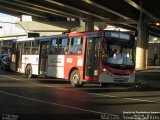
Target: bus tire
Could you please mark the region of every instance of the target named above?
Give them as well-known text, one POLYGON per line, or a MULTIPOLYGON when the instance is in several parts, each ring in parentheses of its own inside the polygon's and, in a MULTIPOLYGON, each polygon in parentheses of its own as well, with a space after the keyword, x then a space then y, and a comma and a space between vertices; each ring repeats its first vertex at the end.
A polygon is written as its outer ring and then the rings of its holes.
POLYGON ((32 69, 31 65, 28 65, 26 68, 25 72, 25 76, 29 77, 27 78, 32 78, 32 69))
POLYGON ((84 82, 80 80, 80 74, 78 70, 74 70, 74 72, 73 70, 70 76, 70 81, 72 85, 72 86, 77 87, 82 87, 84 84, 84 82))

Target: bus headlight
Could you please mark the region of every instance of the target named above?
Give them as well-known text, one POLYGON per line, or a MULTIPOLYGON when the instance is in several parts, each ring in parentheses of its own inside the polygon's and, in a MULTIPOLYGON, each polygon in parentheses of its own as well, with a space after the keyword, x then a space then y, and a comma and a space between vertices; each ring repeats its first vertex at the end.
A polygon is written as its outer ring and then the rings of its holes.
POLYGON ((104 72, 107 70, 104 68, 101 70, 104 72))
POLYGON ((109 71, 105 68, 103 68, 102 71, 103 72, 107 74, 109 74, 109 71))

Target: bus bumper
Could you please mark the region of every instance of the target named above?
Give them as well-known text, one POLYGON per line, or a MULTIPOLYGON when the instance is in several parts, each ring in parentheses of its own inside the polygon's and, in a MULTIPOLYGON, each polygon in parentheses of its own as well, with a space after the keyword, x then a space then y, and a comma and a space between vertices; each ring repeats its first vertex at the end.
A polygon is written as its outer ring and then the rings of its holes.
POLYGON ((134 83, 135 81, 135 73, 127 74, 126 75, 120 74, 114 74, 110 72, 105 72, 107 71, 103 72, 104 73, 100 74, 99 81, 101 83, 134 83))

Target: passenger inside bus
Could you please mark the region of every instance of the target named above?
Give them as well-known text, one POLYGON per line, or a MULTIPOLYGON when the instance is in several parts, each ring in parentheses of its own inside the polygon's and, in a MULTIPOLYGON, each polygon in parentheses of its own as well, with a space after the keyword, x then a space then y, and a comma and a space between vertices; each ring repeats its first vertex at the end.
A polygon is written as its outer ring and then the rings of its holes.
POLYGON ((114 55, 108 59, 108 63, 117 64, 118 64, 118 61, 116 57, 116 54, 112 54, 114 55))
POLYGON ((77 49, 77 54, 81 54, 82 53, 82 49, 80 48, 77 49))
POLYGON ((68 54, 69 50, 70 49, 66 46, 65 48, 64 46, 64 53, 67 54, 68 54))
POLYGON ((108 62, 114 64, 122 64, 131 65, 132 63, 131 64, 131 59, 130 59, 128 55, 127 57, 127 53, 125 49, 124 48, 122 53, 120 49, 117 49, 115 53, 114 52, 113 56, 108 59, 108 62))
POLYGON ((132 61, 129 55, 130 54, 128 54, 126 49, 123 49, 122 53, 123 63, 129 65, 133 64, 132 63, 132 61))
POLYGON ((121 50, 120 49, 116 49, 116 53, 117 57, 118 59, 118 57, 121 58, 121 50))
POLYGON ((109 58, 108 61, 109 63, 118 64, 122 64, 122 55, 120 49, 115 50, 117 51, 112 55, 113 56, 109 58))

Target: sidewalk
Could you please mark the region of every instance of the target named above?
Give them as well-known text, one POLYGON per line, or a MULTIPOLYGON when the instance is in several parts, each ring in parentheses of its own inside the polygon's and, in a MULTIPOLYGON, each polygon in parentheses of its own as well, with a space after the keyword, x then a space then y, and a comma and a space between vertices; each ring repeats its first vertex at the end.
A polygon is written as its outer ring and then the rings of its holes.
POLYGON ((148 66, 148 68, 144 69, 137 69, 134 71, 139 72, 143 72, 147 71, 150 72, 148 71, 153 72, 160 72, 160 66, 148 66))
POLYGON ((155 88, 160 88, 160 66, 150 66, 146 69, 137 69, 136 72, 136 82, 141 83, 146 86, 148 87, 155 88))

